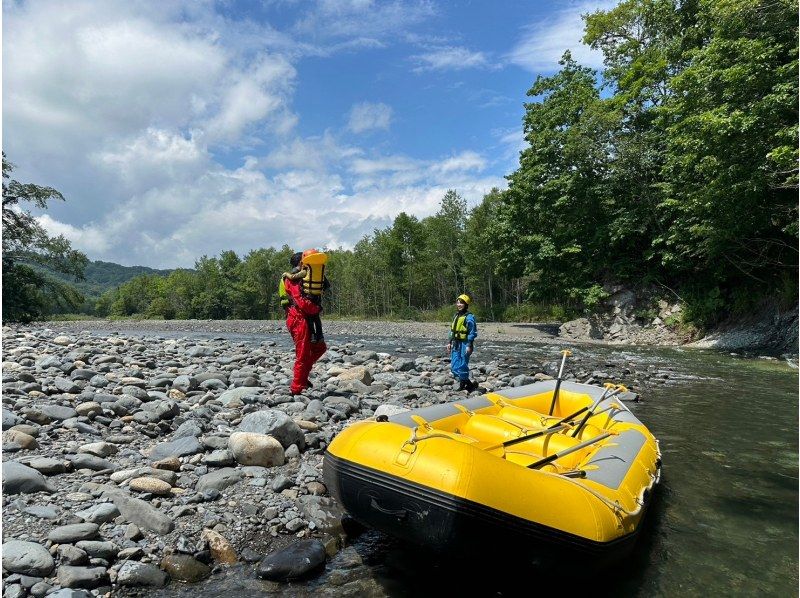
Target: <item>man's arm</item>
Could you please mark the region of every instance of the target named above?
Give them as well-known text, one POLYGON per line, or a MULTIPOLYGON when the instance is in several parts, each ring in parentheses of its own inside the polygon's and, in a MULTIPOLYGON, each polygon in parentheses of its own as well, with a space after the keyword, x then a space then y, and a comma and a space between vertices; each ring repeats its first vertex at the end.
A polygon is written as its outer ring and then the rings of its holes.
POLYGON ((285 284, 285 288, 292 299, 296 307, 305 315, 317 315, 321 310, 321 306, 317 305, 309 299, 303 295, 300 289, 300 283, 286 279, 285 284))

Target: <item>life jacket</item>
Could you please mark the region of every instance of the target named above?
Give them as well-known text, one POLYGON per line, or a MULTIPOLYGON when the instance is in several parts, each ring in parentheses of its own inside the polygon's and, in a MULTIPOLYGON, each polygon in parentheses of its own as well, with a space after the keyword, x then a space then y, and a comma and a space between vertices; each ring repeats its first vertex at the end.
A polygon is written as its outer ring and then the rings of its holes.
POLYGON ((278 292, 280 300, 280 306, 285 309, 289 307, 292 303, 292 300, 286 289, 285 284, 283 277, 281 277, 278 288, 278 292))
POLYGON ((302 292, 306 295, 319 297, 323 293, 325 282, 325 265, 328 259, 326 254, 313 249, 303 252, 303 257, 301 261, 301 268, 306 268, 306 275, 302 281, 302 292))
POLYGON ((451 340, 463 341, 467 341, 468 329, 466 324, 466 320, 469 312, 466 312, 462 315, 456 313, 451 325, 451 340))

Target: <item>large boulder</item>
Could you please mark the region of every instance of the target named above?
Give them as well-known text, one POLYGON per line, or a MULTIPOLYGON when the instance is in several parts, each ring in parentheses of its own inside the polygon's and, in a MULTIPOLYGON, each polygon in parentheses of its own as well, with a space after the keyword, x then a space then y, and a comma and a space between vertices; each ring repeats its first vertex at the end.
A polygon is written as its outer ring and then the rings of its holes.
POLYGON ((46 479, 39 471, 17 462, 4 462, 2 465, 2 485, 3 491, 7 494, 34 493, 42 491, 47 492, 54 492, 54 490, 48 483, 46 479))
POLYGON ((46 577, 50 575, 55 567, 54 559, 48 550, 43 546, 37 543, 17 540, 11 540, 2 544, 2 567, 8 572, 37 577, 46 577))
POLYGON ((285 460, 284 449, 280 442, 275 438, 271 436, 249 432, 235 432, 229 437, 229 449, 238 463, 242 465, 253 465, 267 467, 284 465, 285 460))
POLYGON ((282 411, 270 409, 249 413, 244 417, 239 425, 239 431, 272 436, 277 439, 285 449, 295 443, 301 451, 305 446, 305 440, 303 431, 287 414, 282 411))

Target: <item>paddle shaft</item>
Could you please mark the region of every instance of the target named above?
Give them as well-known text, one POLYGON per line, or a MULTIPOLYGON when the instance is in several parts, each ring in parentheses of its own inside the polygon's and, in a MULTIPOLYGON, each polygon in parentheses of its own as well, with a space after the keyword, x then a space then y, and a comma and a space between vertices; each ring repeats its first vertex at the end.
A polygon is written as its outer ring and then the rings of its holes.
POLYGON ((548 415, 552 415, 557 399, 559 392, 564 368, 567 356, 570 352, 565 350, 563 353, 562 361, 560 367, 552 400, 548 415))
POLYGON ((612 435, 612 432, 606 432, 596 437, 569 448, 539 460, 528 466, 527 467, 531 469, 536 469, 569 454, 598 442, 612 435))
POLYGON ((559 422, 550 427, 528 435, 520 437, 504 442, 496 448, 512 446, 538 437, 558 432, 568 427, 568 424, 559 422))
MULTIPOLYGON (((546 428, 537 432, 506 441, 499 445, 492 447, 489 450, 496 448, 511 446, 518 444, 522 442, 542 436, 554 431, 560 431, 567 426, 565 424, 575 417, 590 409, 588 406, 584 406, 568 416, 565 417, 546 428)), ((598 415, 612 408, 608 407, 601 411, 593 414, 598 415)), ((593 410, 604 397, 601 397, 591 409, 593 410)), ((614 395, 613 392, 608 398, 614 395)))
POLYGON ((600 402, 606 398, 610 398, 620 393, 622 389, 618 388, 606 396, 607 389, 603 394, 588 411, 582 420, 570 436, 576 437, 587 421, 594 413, 600 402))

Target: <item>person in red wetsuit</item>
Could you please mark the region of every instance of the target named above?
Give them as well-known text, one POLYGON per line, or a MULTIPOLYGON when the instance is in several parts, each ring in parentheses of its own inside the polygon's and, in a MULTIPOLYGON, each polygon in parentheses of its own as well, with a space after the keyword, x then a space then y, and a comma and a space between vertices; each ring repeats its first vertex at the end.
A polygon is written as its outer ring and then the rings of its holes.
MULTIPOLYGON (((284 285, 287 293, 291 300, 287 312, 286 324, 295 345, 295 355, 294 374, 290 389, 292 395, 298 395, 305 389, 312 386, 308 378, 311 368, 327 349, 327 345, 322 341, 312 343, 307 317, 318 315, 321 310, 321 305, 311 300, 302 293, 302 281, 294 281, 289 278, 284 278, 284 285)), ((293 268, 298 265, 302 254, 296 254, 292 256, 293 263, 297 258, 297 264, 292 263, 293 268)))

